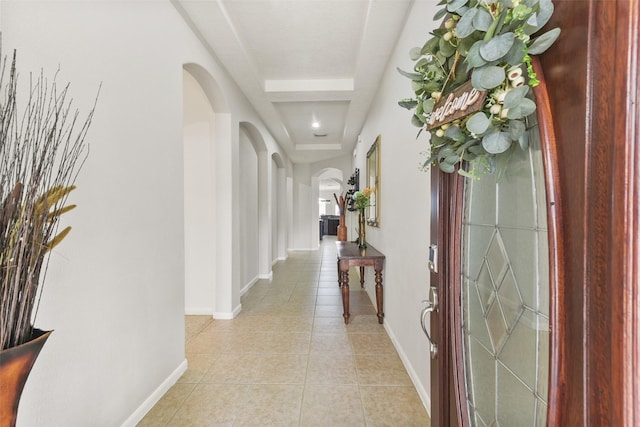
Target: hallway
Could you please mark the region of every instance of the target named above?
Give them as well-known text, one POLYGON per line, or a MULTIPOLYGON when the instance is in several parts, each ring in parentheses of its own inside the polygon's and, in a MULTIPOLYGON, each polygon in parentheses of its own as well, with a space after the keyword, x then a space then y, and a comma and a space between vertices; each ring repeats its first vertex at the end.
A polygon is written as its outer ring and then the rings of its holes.
POLYGON ((374 308, 367 294, 358 285, 356 269, 351 271, 351 323, 347 326, 343 324, 341 296, 337 283, 335 237, 328 236, 322 241, 320 251, 291 252, 288 259, 275 265, 273 269, 273 280, 260 280, 242 298, 242 313, 234 320, 213 320, 207 316, 186 316, 186 354, 189 369, 138 425, 143 426, 383 426, 430 426, 428 415, 406 371, 383 326, 378 324, 374 308))

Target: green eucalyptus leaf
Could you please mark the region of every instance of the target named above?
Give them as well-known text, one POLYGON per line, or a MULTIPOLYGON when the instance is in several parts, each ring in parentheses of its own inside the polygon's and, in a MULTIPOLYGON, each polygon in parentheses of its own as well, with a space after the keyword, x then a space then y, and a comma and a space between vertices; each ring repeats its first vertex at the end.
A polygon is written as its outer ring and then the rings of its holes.
POLYGON ((505 79, 505 71, 502 67, 494 66, 487 66, 475 69, 472 75, 472 86, 478 90, 490 90, 500 85, 505 79))
POLYGON ((449 155, 451 156, 447 156, 443 161, 444 162, 453 165, 457 164, 460 160, 460 157, 456 155, 449 155))
POLYGON ((423 111, 426 113, 430 113, 432 112, 435 105, 435 101, 431 98, 425 100, 422 104, 423 111))
POLYGON ((455 155, 455 152, 449 147, 445 147, 438 152, 438 159, 441 160, 449 156, 455 155))
POLYGON ((409 56, 412 61, 417 61, 422 56, 421 49, 420 47, 415 47, 411 49, 410 48, 409 56))
POLYGON ((447 10, 450 12, 455 12, 459 9, 467 4, 469 0, 450 0, 452 1, 447 1, 447 10))
POLYGON ((413 80, 411 83, 412 90, 417 93, 422 92, 423 92, 424 88, 423 89, 422 81, 419 81, 413 80))
POLYGON ((439 42, 439 45, 440 53, 447 57, 451 57, 455 52, 455 47, 450 43, 442 38, 441 38, 439 42))
POLYGON ((439 39, 438 37, 432 37, 425 43, 421 51, 422 55, 429 54, 434 54, 438 51, 437 50, 439 39))
POLYGON ((507 118, 512 119, 518 119, 526 117, 535 112, 536 108, 536 104, 531 100, 527 98, 523 98, 517 106, 509 109, 507 113, 507 118))
POLYGON ((487 10, 483 8, 479 8, 473 18, 473 25, 476 30, 483 31, 487 31, 493 22, 493 18, 487 10))
POLYGON ((404 99, 397 102, 402 107, 410 110, 416 107, 418 103, 418 101, 414 99, 404 99))
POLYGON ((456 69, 456 73, 454 79, 454 86, 459 86, 467 81, 468 81, 468 74, 467 70, 463 67, 459 65, 456 69))
POLYGON ((462 142, 466 140, 466 135, 462 132, 460 128, 456 126, 451 126, 446 129, 445 133, 445 137, 446 137, 453 140, 457 142, 462 142))
POLYGON ((482 58, 488 62, 494 61, 499 59, 506 55, 514 44, 515 37, 513 33, 510 32, 494 37, 480 45, 480 54, 482 58))
POLYGON ((462 39, 467 37, 472 34, 475 30, 473 23, 475 16, 479 10, 475 8, 471 8, 461 17, 456 26, 456 34, 458 38, 462 39))
POLYGON ((443 8, 439 10, 438 10, 434 16, 432 20, 437 21, 443 18, 448 12, 447 8, 443 8))
POLYGON ((431 81, 424 84, 423 87, 430 95, 432 92, 439 91, 441 88, 441 83, 437 81, 431 81))
POLYGON ((530 88, 526 85, 525 85, 509 90, 505 95, 503 107, 509 109, 510 109, 520 104, 525 97, 528 93, 530 88))
POLYGON ((493 154, 497 154, 505 152, 511 145, 511 141, 508 133, 504 132, 494 132, 484 136, 482 142, 483 147, 488 153, 493 154))
POLYGON ((542 53, 548 49, 556 40, 559 36, 561 31, 560 28, 555 28, 537 37, 528 48, 528 53, 532 55, 537 55, 542 53))
POLYGON ((466 60, 467 63, 470 68, 478 68, 484 66, 487 62, 480 56, 480 47, 483 43, 483 41, 479 40, 472 45, 469 50, 466 60))
POLYGON ((422 74, 406 72, 398 67, 397 70, 400 74, 412 80, 413 81, 421 81, 425 78, 422 74))
POLYGON ((529 135, 527 132, 524 132, 520 137, 518 140, 518 143, 521 149, 523 150, 527 150, 529 145, 528 141, 529 135))
POLYGON ((539 30, 538 22, 536 13, 533 13, 527 20, 523 26, 523 30, 525 34, 530 35, 534 33, 539 30))
POLYGON ((441 170, 446 173, 453 173, 455 170, 455 166, 451 164, 445 162, 442 162, 438 163, 438 165, 441 170))
POLYGON ((511 65, 521 64, 524 60, 525 54, 525 46, 524 42, 516 38, 511 48, 503 58, 503 61, 511 65))
POLYGON ((419 116, 415 114, 412 117, 411 122, 414 126, 419 127, 423 127, 424 125, 424 120, 419 116))
POLYGON ((419 58, 419 59, 414 66, 414 70, 418 71, 419 69, 427 67, 430 62, 423 56, 419 58))
POLYGON ((484 148, 481 144, 477 145, 474 145, 468 148, 468 151, 478 156, 485 154, 486 152, 484 148))
POLYGON ((468 36, 468 37, 461 39, 458 40, 458 42, 457 51, 463 56, 467 57, 471 46, 478 40, 472 36, 468 36))
POLYGON ((484 112, 479 111, 469 118, 469 119, 466 123, 466 127, 470 132, 475 134, 480 135, 487 131, 491 123, 489 119, 484 112))
POLYGON ((509 124, 509 128, 508 130, 510 138, 514 141, 517 140, 522 137, 522 136, 525 132, 526 128, 525 124, 522 121, 518 120, 510 120, 509 124))
POLYGON ((444 27, 440 27, 435 29, 434 28, 433 33, 434 35, 441 38, 443 36, 450 31, 448 29, 444 27))
POLYGON ((554 11, 554 5, 551 0, 540 0, 538 4, 539 4, 539 10, 536 15, 537 21, 537 28, 541 28, 548 22, 552 15, 554 11))
POLYGON ((435 56, 439 64, 446 64, 448 59, 448 56, 446 56, 441 52, 439 50, 435 56))

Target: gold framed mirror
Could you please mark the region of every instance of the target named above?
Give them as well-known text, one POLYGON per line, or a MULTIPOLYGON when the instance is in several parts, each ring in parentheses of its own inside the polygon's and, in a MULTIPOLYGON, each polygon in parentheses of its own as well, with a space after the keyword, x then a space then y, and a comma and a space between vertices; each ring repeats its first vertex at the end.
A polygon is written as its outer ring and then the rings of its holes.
POLYGON ((371 206, 367 207, 365 213, 368 225, 378 227, 380 223, 379 219, 380 207, 380 153, 381 137, 379 134, 367 153, 366 168, 366 187, 373 190, 371 197, 371 206))

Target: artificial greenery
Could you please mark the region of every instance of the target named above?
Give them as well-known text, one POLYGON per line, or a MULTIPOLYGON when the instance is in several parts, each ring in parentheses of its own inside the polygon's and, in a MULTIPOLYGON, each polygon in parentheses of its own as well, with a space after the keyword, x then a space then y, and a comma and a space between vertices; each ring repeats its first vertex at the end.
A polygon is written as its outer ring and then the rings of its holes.
POLYGON ((552 0, 441 0, 440 5, 446 6, 435 14, 434 20, 443 19, 442 26, 431 33, 432 37, 422 46, 411 49, 410 56, 415 63, 413 72, 397 71, 410 79, 416 98, 400 100, 399 105, 413 111, 412 124, 424 130, 437 102, 470 79, 475 89, 488 92, 481 110, 430 130, 430 154, 423 166, 436 165, 443 171, 450 173, 456 171, 466 176, 476 177, 484 173, 492 172, 506 161, 516 145, 527 148, 525 119, 537 109, 530 89, 539 83, 531 65, 531 55, 541 54, 553 44, 560 34, 560 28, 555 28, 537 37, 531 37, 549 21, 554 9, 552 0))

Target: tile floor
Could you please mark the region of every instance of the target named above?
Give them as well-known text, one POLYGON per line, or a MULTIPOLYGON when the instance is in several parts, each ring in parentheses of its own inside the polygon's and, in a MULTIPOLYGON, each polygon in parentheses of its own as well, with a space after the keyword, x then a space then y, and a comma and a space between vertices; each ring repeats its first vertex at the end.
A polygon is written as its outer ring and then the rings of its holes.
POLYGON ((207 316, 186 316, 186 354, 189 369, 140 422, 138 426, 315 426, 322 427, 345 426, 430 426, 430 421, 423 405, 383 326, 378 324, 375 309, 365 291, 360 288, 356 270, 351 271, 350 301, 351 321, 347 327, 343 322, 340 291, 337 284, 335 238, 325 237, 319 251, 291 252, 287 260, 274 265, 272 281, 260 280, 242 297, 242 312, 234 320, 214 320, 207 316))

